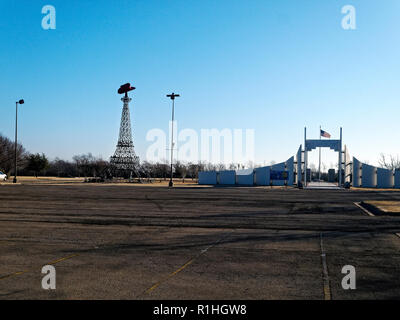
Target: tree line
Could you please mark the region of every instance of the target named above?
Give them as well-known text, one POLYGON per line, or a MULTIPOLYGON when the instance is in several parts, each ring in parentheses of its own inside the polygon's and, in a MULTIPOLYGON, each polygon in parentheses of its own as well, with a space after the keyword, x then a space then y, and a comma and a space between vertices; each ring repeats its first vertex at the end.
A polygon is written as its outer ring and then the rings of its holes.
MULTIPOLYGON (((73 156, 72 161, 56 158, 50 161, 44 153, 38 153, 34 154, 27 152, 21 144, 17 144, 17 153, 18 175, 25 176, 45 176, 68 177, 104 177, 110 172, 111 168, 110 162, 99 157, 95 157, 90 153, 73 156)), ((14 158, 15 151, 14 142, 8 138, 0 134, 0 170, 10 176, 14 175, 14 158)), ((199 171, 217 169, 217 166, 213 166, 209 164, 200 164, 177 162, 173 165, 173 177, 185 179, 197 179, 199 171)), ((139 169, 139 173, 142 178, 161 178, 166 179, 170 177, 170 165, 165 163, 151 163, 144 160, 139 169)))
MULTIPOLYGON (((21 144, 17 144, 18 175, 24 175, 66 177, 83 177, 87 178, 96 177, 104 177, 108 175, 111 170, 110 162, 99 157, 95 157, 90 153, 73 156, 72 161, 56 158, 50 161, 45 154, 41 153, 33 154, 27 152, 21 144)), ((245 165, 239 164, 233 164, 227 165, 223 164, 199 163, 185 163, 178 160, 173 166, 173 174, 175 178, 190 179, 198 179, 198 171, 211 171, 234 170, 248 168, 255 168, 254 164, 250 162, 245 165)), ((10 178, 14 173, 14 155, 15 151, 14 142, 8 138, 0 134, 0 171, 6 173, 10 178)), ((166 179, 170 177, 170 166, 166 161, 162 163, 152 163, 145 161, 140 164, 139 175, 143 178, 157 178, 166 179)), ((400 160, 398 156, 386 156, 381 154, 379 164, 384 168, 393 170, 400 169, 400 160)), ((274 161, 269 164, 274 164, 274 161)))

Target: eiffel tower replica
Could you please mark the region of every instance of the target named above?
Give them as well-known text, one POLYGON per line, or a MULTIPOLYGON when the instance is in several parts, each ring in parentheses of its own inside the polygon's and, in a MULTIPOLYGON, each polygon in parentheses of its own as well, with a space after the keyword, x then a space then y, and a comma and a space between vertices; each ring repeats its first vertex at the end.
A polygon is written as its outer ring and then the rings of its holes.
POLYGON ((140 180, 140 172, 139 174, 140 164, 139 157, 135 154, 132 136, 130 116, 129 103, 132 99, 128 97, 128 92, 134 90, 136 87, 131 87, 130 83, 126 83, 119 88, 118 93, 125 96, 120 100, 123 101, 123 107, 120 126, 119 137, 115 153, 110 158, 110 162, 113 176, 122 176, 131 178, 133 172, 140 180))

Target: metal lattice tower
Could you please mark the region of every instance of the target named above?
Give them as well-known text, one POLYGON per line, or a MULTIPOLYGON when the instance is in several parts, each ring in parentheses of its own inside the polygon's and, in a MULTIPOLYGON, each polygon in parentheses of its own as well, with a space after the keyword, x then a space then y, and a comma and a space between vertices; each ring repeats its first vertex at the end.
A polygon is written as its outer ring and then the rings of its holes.
POLYGON ((123 107, 120 126, 119 137, 115 153, 110 159, 110 163, 116 171, 133 172, 139 177, 139 168, 140 164, 139 157, 135 154, 132 136, 130 117, 129 107, 129 103, 132 99, 128 97, 127 92, 124 92, 125 96, 120 100, 123 101, 123 107))

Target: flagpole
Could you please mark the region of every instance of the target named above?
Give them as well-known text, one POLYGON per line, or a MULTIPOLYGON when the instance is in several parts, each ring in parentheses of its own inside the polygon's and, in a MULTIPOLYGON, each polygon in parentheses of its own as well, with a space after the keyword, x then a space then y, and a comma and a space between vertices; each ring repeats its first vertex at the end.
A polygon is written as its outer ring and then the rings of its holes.
MULTIPOLYGON (((319 172, 318 176, 319 178, 319 182, 321 179, 321 147, 319 147, 319 172)), ((321 127, 320 125, 319 134, 320 140, 322 139, 321 134, 321 127)))

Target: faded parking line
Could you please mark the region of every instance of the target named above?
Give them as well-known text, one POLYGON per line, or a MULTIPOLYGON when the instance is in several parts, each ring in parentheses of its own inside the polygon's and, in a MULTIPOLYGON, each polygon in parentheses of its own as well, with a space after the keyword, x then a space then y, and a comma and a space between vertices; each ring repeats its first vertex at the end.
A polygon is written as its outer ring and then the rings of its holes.
POLYGON ((363 212, 370 216, 375 217, 375 215, 361 205, 361 203, 355 202, 354 203, 355 205, 361 209, 362 209, 363 212))
POLYGON ((167 281, 190 265, 197 259, 204 254, 211 248, 217 245, 223 240, 232 234, 235 230, 231 232, 226 234, 218 240, 199 252, 196 256, 192 258, 187 262, 186 263, 163 279, 157 282, 149 288, 144 291, 143 293, 136 297, 138 298, 142 297, 142 296, 150 293, 157 288, 163 283, 167 281))
POLYGON ((326 258, 326 253, 323 244, 323 235, 321 231, 320 236, 320 243, 321 257, 323 276, 323 286, 324 296, 325 300, 331 300, 331 293, 329 276, 326 258))
MULTIPOLYGON (((80 254, 74 254, 67 256, 47 263, 42 265, 42 266, 49 265, 53 265, 58 263, 72 258, 79 255, 80 254)), ((33 270, 33 269, 34 268, 23 271, 20 271, 3 276, 0 276, 0 280, 1 280, 15 276, 17 276, 23 274, 24 274, 33 270)))

